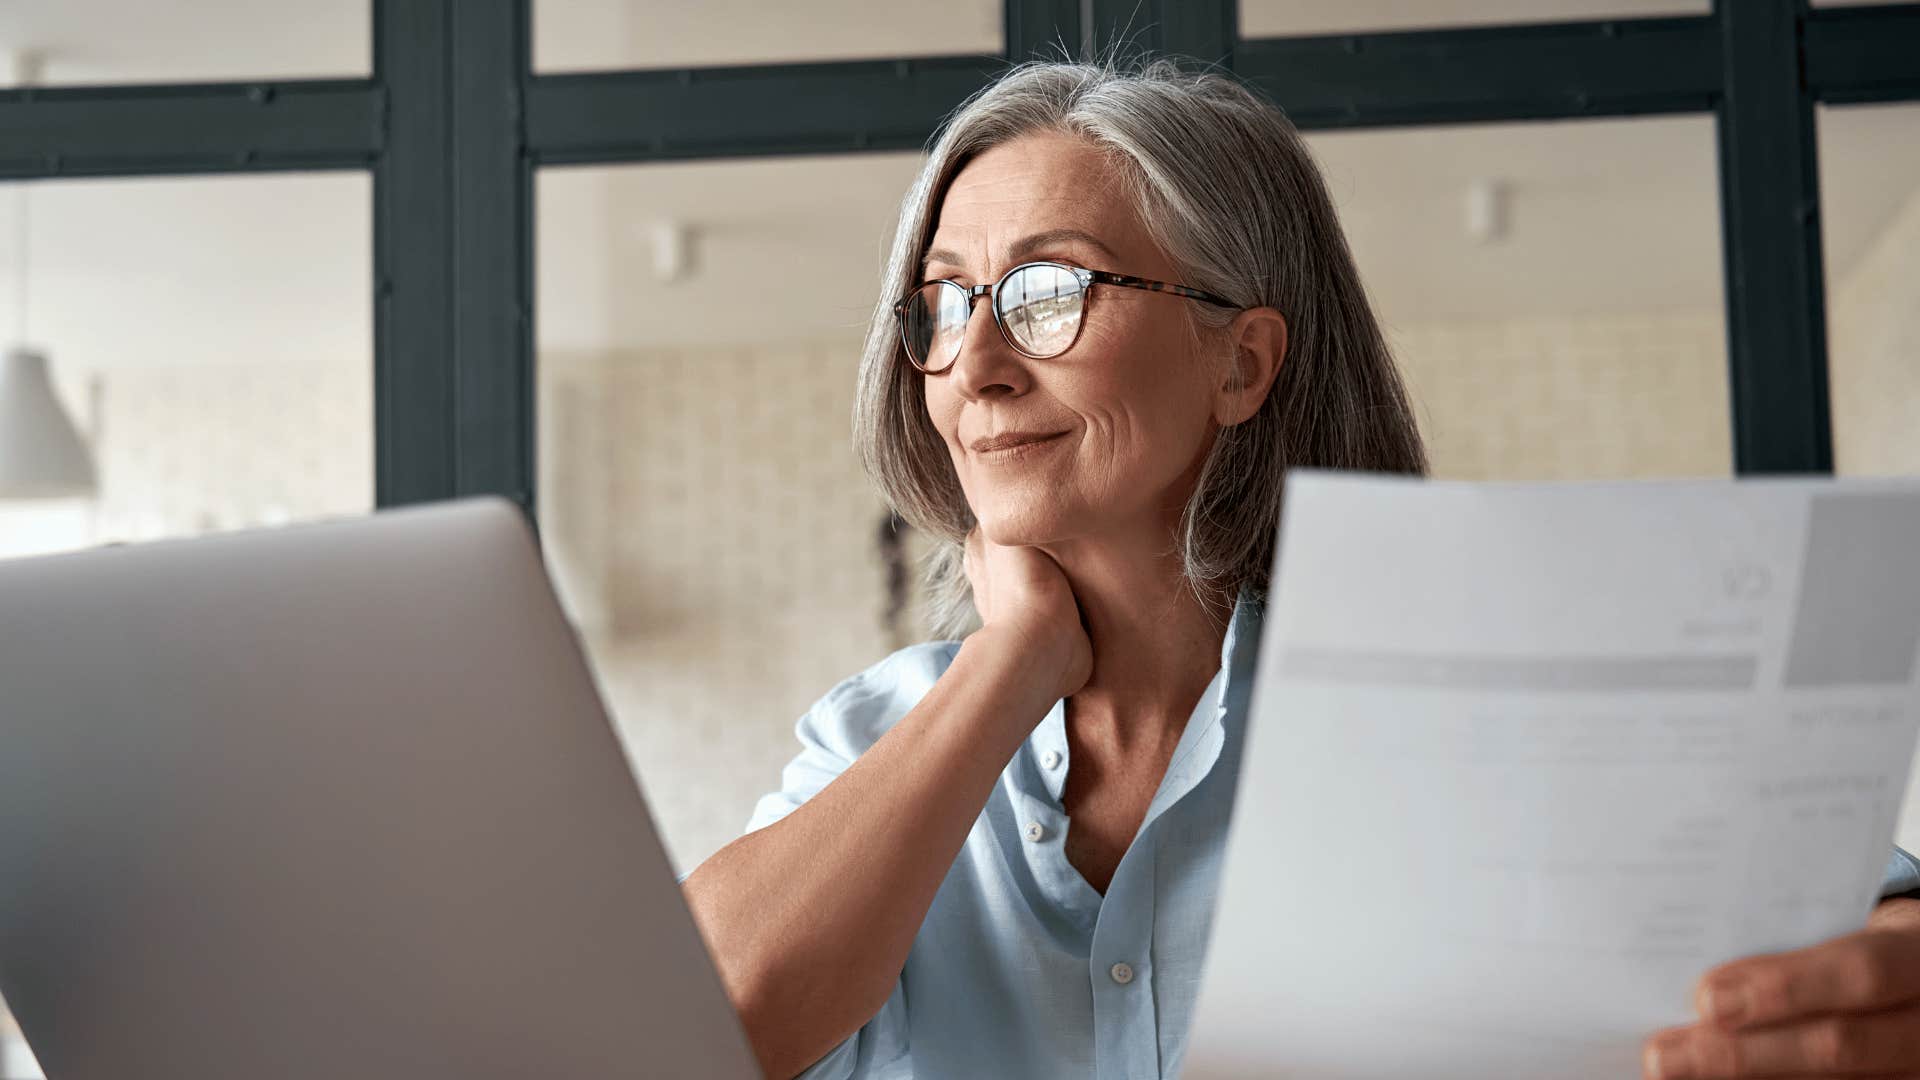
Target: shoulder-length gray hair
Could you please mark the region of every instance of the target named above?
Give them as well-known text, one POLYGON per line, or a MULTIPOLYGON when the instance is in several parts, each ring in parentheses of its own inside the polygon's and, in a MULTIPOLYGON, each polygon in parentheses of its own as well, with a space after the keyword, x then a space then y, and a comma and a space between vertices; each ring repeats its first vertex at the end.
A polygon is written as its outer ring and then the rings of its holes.
MULTIPOLYGON (((1297 131, 1277 108, 1229 76, 1188 73, 1163 60, 1130 71, 1111 65, 1034 62, 1017 67, 967 101, 945 124, 903 205, 858 375, 853 434, 866 469, 894 510, 939 545, 927 568, 935 633, 958 635, 974 618, 959 552, 975 523, 946 448, 927 415, 922 377, 906 363, 890 306, 916 283, 938 206, 955 174, 979 153, 1033 132, 1063 132, 1084 138, 1111 155, 1151 233, 1186 283, 1249 307, 1272 306, 1289 321, 1288 350, 1268 398, 1253 417, 1218 433, 1172 542, 1195 593, 1210 602, 1229 601, 1242 586, 1265 592, 1279 519, 1285 469, 1300 466, 1417 474, 1425 472, 1424 452, 1409 401, 1367 299, 1321 177, 1297 131)), ((1233 316, 1185 304, 1197 332, 1224 327, 1233 316)))

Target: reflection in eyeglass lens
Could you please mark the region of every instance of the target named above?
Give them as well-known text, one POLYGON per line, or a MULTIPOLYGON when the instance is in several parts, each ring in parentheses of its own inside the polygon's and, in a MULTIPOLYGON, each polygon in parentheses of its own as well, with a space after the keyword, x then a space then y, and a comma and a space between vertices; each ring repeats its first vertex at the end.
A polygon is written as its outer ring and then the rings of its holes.
POLYGON ((957 354, 964 336, 971 308, 964 291, 956 287, 948 286, 936 290, 934 298, 938 305, 933 321, 935 327, 928 354, 930 363, 936 367, 951 361, 957 354))
POLYGON ((923 286, 912 296, 903 313, 909 354, 916 364, 934 370, 944 368, 957 354, 965 329, 970 308, 963 290, 947 282, 933 282, 923 286))
POLYGON ((1055 356, 1071 345, 1078 331, 1082 308, 1082 286, 1073 274, 1061 268, 1049 266, 1033 266, 1018 271, 1003 284, 998 301, 1002 322, 1009 334, 1024 351, 1039 356, 1055 356))

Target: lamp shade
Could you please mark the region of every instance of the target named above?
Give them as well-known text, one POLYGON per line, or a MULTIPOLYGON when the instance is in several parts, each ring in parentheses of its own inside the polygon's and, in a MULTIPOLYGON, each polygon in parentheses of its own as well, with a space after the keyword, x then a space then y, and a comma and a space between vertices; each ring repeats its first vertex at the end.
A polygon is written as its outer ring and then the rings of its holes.
POLYGON ((45 354, 19 347, 8 351, 0 368, 0 500, 69 497, 93 494, 97 486, 95 467, 89 450, 55 394, 45 354))

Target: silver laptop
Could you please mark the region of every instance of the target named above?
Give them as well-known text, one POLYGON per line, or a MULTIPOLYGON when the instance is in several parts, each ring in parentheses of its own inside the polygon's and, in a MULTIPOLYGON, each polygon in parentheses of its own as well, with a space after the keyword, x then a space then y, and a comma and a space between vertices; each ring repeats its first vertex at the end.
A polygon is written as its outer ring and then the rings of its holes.
POLYGON ((757 1077, 758 1071, 682 899, 650 818, 517 507, 498 499, 387 512, 359 520, 0 562, 0 987, 48 1076, 78 1080, 453 1078, 757 1077))

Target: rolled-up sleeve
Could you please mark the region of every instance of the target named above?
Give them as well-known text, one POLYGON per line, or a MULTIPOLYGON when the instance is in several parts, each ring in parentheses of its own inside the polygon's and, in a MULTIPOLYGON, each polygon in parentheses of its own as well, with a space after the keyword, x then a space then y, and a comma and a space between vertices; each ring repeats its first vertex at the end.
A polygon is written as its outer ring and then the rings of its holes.
POLYGON ((1882 898, 1896 895, 1920 891, 1920 859, 1900 847, 1894 846, 1884 875, 1881 893, 1882 898))
POLYGON ((848 684, 843 684, 799 718, 794 731, 802 749, 782 770, 781 787, 759 799, 744 830, 751 833, 783 819, 839 777, 859 754, 850 748, 844 706, 839 699, 848 684))
MULTIPOLYGON (((827 786, 921 699, 952 659, 952 643, 932 643, 903 650, 835 687, 800 718, 794 730, 801 749, 783 770, 780 789, 759 799, 745 830, 750 833, 780 821, 827 786)), ((912 1075, 904 983, 896 978, 894 989, 878 1014, 800 1075, 805 1080, 904 1080, 912 1075)))

